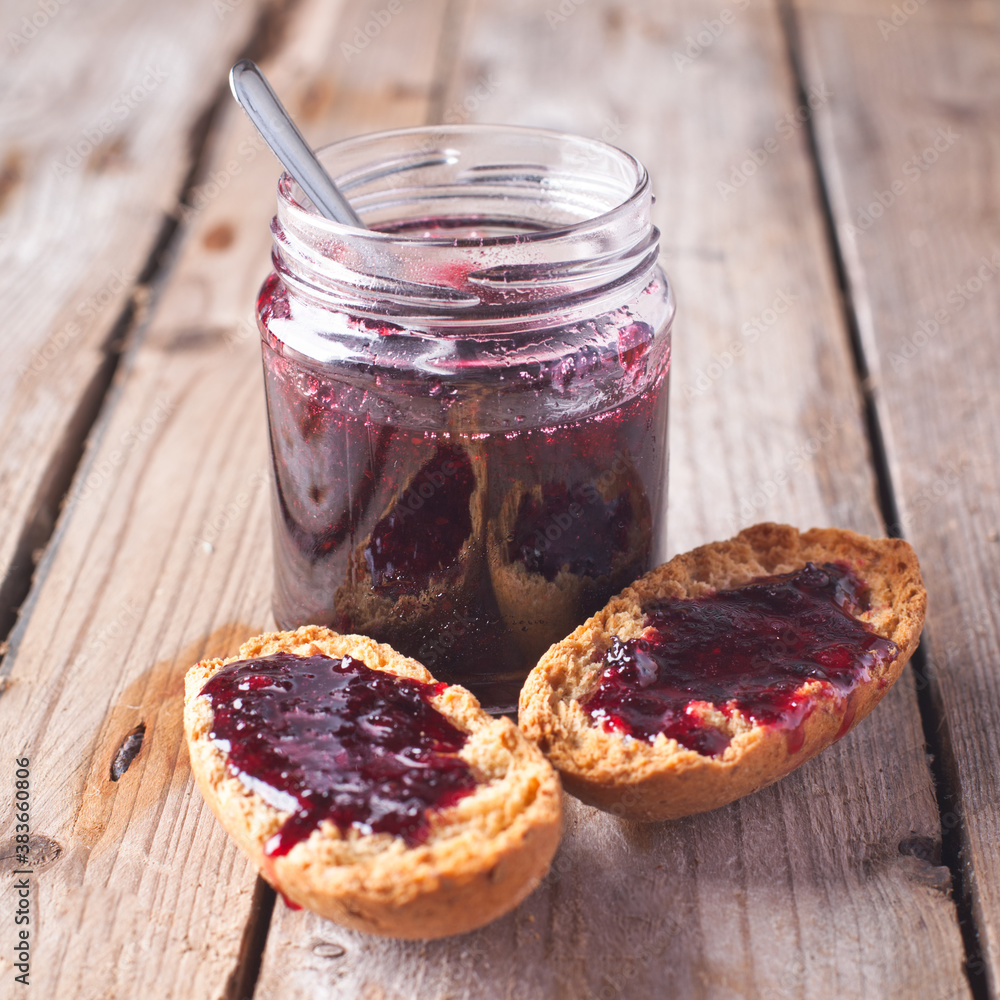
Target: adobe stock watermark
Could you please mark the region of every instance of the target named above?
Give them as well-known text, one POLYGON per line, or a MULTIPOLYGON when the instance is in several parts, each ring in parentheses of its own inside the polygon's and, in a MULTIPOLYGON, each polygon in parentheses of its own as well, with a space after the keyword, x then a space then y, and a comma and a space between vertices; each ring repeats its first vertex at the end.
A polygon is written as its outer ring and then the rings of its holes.
POLYGON ((167 72, 158 66, 147 66, 139 82, 118 95, 96 121, 81 131, 79 139, 67 145, 64 156, 53 165, 56 176, 65 176, 79 167, 114 131, 118 124, 128 118, 133 111, 146 101, 168 76, 167 72))
POLYGON ((923 521, 927 514, 934 508, 960 484, 963 476, 963 469, 954 462, 948 462, 933 480, 925 484, 914 494, 905 498, 905 507, 896 525, 893 526, 894 533, 904 536, 916 525, 923 521))
POLYGON ((389 0, 384 7, 369 10, 367 19, 355 31, 350 41, 341 42, 341 51, 346 61, 350 62, 353 58, 368 49, 372 42, 378 38, 396 15, 402 12, 412 0, 389 0))
POLYGON ((239 345, 250 340, 256 341, 261 336, 255 320, 248 318, 244 318, 235 325, 226 329, 224 340, 229 353, 235 351, 239 345))
POLYGON ((15 961, 11 963, 15 971, 14 980, 25 987, 30 986, 32 916, 37 907, 32 904, 33 887, 31 877, 35 874, 31 858, 31 808, 33 799, 29 757, 25 755, 14 759, 15 764, 12 799, 14 804, 14 867, 10 874, 15 880, 12 885, 16 905, 11 921, 18 930, 12 950, 15 961))
MULTIPOLYGON (((586 145, 574 146, 566 153, 566 162, 571 166, 586 169, 597 165, 604 161, 606 155, 602 150, 586 145)), ((614 146, 628 126, 616 115, 608 115, 601 123, 600 140, 614 146)), ((538 206, 538 220, 565 225, 566 219, 564 212, 558 205, 546 203, 538 206)))
MULTIPOLYGON (((888 534, 906 538, 914 529, 922 524, 936 525, 941 522, 941 516, 935 509, 961 485, 971 463, 968 458, 958 462, 950 461, 934 471, 933 478, 923 482, 915 492, 902 497, 903 509, 897 521, 888 527, 888 534)), ((986 610, 979 621, 992 630, 996 622, 995 616, 991 610, 986 610)), ((1000 595, 995 588, 992 594, 985 595, 987 609, 995 608, 997 599, 1000 595)), ((942 649, 951 650, 950 646, 935 645, 936 655, 940 656, 942 649)), ((954 608, 950 614, 965 613, 965 608, 954 608)), ((964 641, 969 630, 964 628, 961 632, 964 641)))
POLYGON ((889 18, 879 18, 876 25, 883 40, 887 40, 892 34, 898 31, 916 13, 926 4, 928 0, 902 0, 904 2, 893 5, 889 18))
POLYGON ((717 190, 724 201, 737 193, 781 148, 782 144, 804 126, 814 111, 826 103, 833 94, 824 86, 812 85, 807 93, 805 102, 775 121, 773 134, 768 136, 759 146, 746 148, 744 159, 730 169, 727 180, 716 181, 717 190))
POLYGON ((965 604, 956 604, 947 612, 937 615, 934 641, 929 650, 931 665, 952 663, 957 659, 968 660, 970 645, 981 642, 982 638, 997 633, 997 623, 995 610, 1000 604, 1000 588, 995 587, 980 595, 980 606, 974 609, 965 604))
POLYGON ((546 19, 551 30, 563 23, 577 11, 587 0, 560 0, 559 5, 546 9, 546 19))
POLYGON ((33 351, 29 362, 20 364, 17 374, 20 379, 29 374, 39 374, 77 338, 83 331, 87 322, 96 319, 105 307, 133 284, 137 275, 115 270, 97 290, 76 306, 74 318, 67 321, 49 338, 43 346, 33 351))
POLYGON ((142 609, 135 599, 130 597, 121 604, 110 621, 104 623, 90 639, 83 650, 81 661, 88 661, 102 652, 113 641, 126 634, 130 626, 134 627, 142 618, 142 609))
MULTIPOLYGON (((598 147, 584 144, 573 144, 566 152, 566 164, 582 170, 592 169, 607 161, 607 153, 598 147)), ((566 225, 569 220, 565 207, 556 201, 546 201, 535 206, 534 220, 556 226, 566 225)), ((597 137, 603 142, 612 145, 618 145, 620 138, 629 126, 616 114, 606 116, 602 121, 597 137)))
POLYGON ((749 8, 750 0, 736 0, 732 7, 723 7, 714 18, 703 20, 696 31, 687 35, 684 40, 683 51, 673 51, 673 58, 676 67, 681 73, 688 67, 718 40, 729 26, 735 22, 737 15, 749 8))
POLYGON ((442 119, 445 124, 460 124, 465 122, 478 111, 480 107, 501 89, 501 82, 497 77, 491 73, 480 76, 475 85, 462 100, 455 102, 448 107, 443 114, 442 119))
POLYGON ((69 4, 72 0, 38 0, 37 7, 33 13, 22 17, 19 31, 8 33, 8 42, 13 52, 17 52, 31 41, 69 4))
POLYGON ((736 530, 740 530, 759 518, 759 514, 782 490, 786 488, 798 472, 813 461, 827 443, 833 440, 843 425, 843 421, 823 418, 817 430, 802 444, 786 452, 779 466, 755 484, 752 491, 740 498, 737 513, 729 519, 736 530))
POLYGON ((74 492, 73 497, 74 502, 81 502, 101 487, 140 445, 151 438, 157 430, 174 412, 174 402, 163 397, 155 400, 154 407, 144 419, 134 423, 121 433, 117 446, 96 462, 74 492))
POLYGON ((237 148, 237 156, 231 159, 210 174, 206 179, 191 190, 184 205, 180 208, 180 217, 182 221, 187 221, 202 210, 228 188, 233 179, 241 174, 245 168, 257 158, 258 154, 268 147, 261 134, 255 132, 253 137, 240 142, 237 148))
MULTIPOLYGON (((600 163, 606 156, 601 150, 584 145, 572 147, 567 154, 567 162, 572 166, 585 168, 600 163)), ((602 142, 615 145, 628 126, 616 114, 604 118, 602 122, 599 137, 602 142)), ((540 214, 547 215, 554 220, 563 219, 559 212, 547 212, 548 206, 545 206, 540 214)))
POLYGON ((856 211, 854 222, 846 226, 846 234, 853 237, 865 234, 885 213, 903 195, 913 189, 914 182, 919 181, 938 161, 943 153, 951 149, 961 136, 950 127, 936 129, 934 140, 922 150, 905 161, 900 168, 902 176, 897 176, 886 189, 872 191, 873 200, 856 211))
POLYGON ((237 495, 202 523, 199 533, 191 539, 192 547, 209 554, 214 551, 214 545, 225 531, 240 520, 259 492, 269 482, 268 473, 259 469, 247 477, 237 495))
POLYGON ((454 653, 459 644, 468 647, 469 643, 478 643, 481 639, 485 622, 484 617, 474 615, 465 610, 455 609, 447 613, 447 626, 421 632, 414 655, 422 663, 435 665, 440 657, 454 653))
POLYGON ((982 256, 975 272, 971 277, 953 287, 945 296, 946 305, 936 310, 932 317, 920 320, 915 328, 889 353, 888 358, 893 372, 903 371, 923 350, 980 291, 1000 273, 1000 251, 995 251, 990 257, 982 256))
MULTIPOLYGON (((501 81, 491 73, 480 77, 473 88, 463 99, 454 101, 442 114, 442 123, 451 125, 464 123, 486 102, 503 87, 501 81)), ((432 153, 447 140, 447 134, 442 131, 430 131, 415 152, 421 155, 432 153)), ((387 180, 387 187, 399 187, 409 183, 409 175, 404 171, 396 171, 387 180)))
POLYGON ((599 489, 608 490, 617 477, 628 471, 627 452, 620 451, 615 457, 611 465, 603 471, 594 483, 586 482, 572 489, 569 495, 572 499, 565 508, 552 513, 539 523, 535 524, 533 537, 519 541, 522 547, 531 546, 537 557, 546 552, 568 532, 574 527, 574 523, 582 517, 587 505, 599 505, 599 509, 607 504, 599 489))
POLYGON ((463 469, 459 462, 446 458, 434 467, 427 466, 399 497, 393 508, 393 515, 399 523, 421 510, 425 503, 463 469))
POLYGON ((231 13, 241 6, 244 0, 213 0, 213 9, 218 20, 224 20, 231 13))
POLYGON ((765 1000, 778 1000, 778 998, 789 998, 796 995, 801 995, 803 991, 803 980, 807 970, 804 962, 798 957, 794 957, 786 963, 772 989, 768 993, 764 994, 765 1000))
POLYGON ((770 305, 759 314, 743 324, 741 328, 741 339, 732 342, 723 350, 716 353, 707 365, 697 370, 692 380, 683 385, 684 396, 689 399, 703 394, 741 358, 747 353, 748 347, 756 343, 762 335, 776 325, 781 317, 787 313, 797 299, 790 291, 779 290, 770 305))

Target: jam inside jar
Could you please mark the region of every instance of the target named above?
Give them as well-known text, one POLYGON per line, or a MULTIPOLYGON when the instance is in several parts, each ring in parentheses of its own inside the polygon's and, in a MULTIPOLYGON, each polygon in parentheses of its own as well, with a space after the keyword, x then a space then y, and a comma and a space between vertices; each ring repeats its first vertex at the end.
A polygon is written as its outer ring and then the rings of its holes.
POLYGON ((651 193, 645 170, 631 156, 600 142, 540 130, 491 126, 448 126, 375 134, 335 144, 318 153, 369 228, 358 230, 321 218, 287 174, 279 182, 272 272, 258 298, 273 471, 275 615, 282 629, 312 623, 372 636, 423 662, 440 680, 469 686, 489 711, 512 711, 523 679, 548 645, 562 638, 663 556, 666 496, 666 419, 673 295, 657 264, 658 232, 650 221, 651 193))

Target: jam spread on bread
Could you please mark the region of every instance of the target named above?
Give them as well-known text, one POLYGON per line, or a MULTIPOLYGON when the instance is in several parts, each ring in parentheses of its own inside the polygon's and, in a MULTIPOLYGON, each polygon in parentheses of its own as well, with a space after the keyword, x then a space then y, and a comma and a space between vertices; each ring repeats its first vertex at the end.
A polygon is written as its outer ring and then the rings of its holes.
POLYGON ((432 576, 455 575, 462 569, 457 556, 472 533, 470 502, 475 486, 475 477, 468 457, 462 449, 442 445, 417 475, 395 505, 373 528, 364 555, 375 592, 397 597, 404 593, 418 594, 428 586, 432 576))
POLYGON ((422 683, 370 668, 350 655, 338 658, 321 655, 299 657, 283 652, 230 664, 209 679, 201 693, 211 700, 214 718, 210 739, 227 755, 229 772, 275 808, 291 814, 264 847, 270 857, 282 856, 311 834, 322 820, 329 820, 345 833, 351 826, 363 833, 390 833, 402 837, 409 847, 423 842, 429 834, 428 811, 449 806, 474 790, 476 782, 469 765, 457 754, 467 737, 429 703, 445 686, 422 683))
POLYGON ((710 721, 716 711, 730 718, 736 711, 756 724, 789 730, 789 751, 801 749, 801 726, 816 700, 800 688, 816 680, 841 699, 849 699, 852 692, 898 654, 897 644, 881 637, 852 615, 868 610, 868 588, 845 564, 808 564, 798 572, 754 579, 747 585, 694 598, 665 599, 645 607, 645 629, 639 637, 624 642, 615 637, 604 656, 601 681, 582 706, 591 719, 602 727, 652 742, 659 733, 704 756, 719 756, 732 738, 710 721))

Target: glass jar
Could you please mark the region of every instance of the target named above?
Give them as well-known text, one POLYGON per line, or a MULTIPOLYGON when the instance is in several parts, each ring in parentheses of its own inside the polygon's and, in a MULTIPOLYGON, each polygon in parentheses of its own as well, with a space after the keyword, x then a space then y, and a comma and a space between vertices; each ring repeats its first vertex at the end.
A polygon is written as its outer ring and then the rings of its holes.
POLYGON ((322 219, 287 174, 279 180, 272 272, 258 299, 273 469, 275 572, 274 612, 282 629, 312 623, 373 636, 420 660, 442 681, 465 684, 493 711, 511 711, 525 676, 549 644, 562 638, 664 555, 667 386, 674 297, 657 263, 659 233, 650 220, 651 193, 647 173, 633 157, 604 143, 543 130, 496 126, 443 126, 365 135, 328 146, 317 154, 369 228, 363 231, 322 219))

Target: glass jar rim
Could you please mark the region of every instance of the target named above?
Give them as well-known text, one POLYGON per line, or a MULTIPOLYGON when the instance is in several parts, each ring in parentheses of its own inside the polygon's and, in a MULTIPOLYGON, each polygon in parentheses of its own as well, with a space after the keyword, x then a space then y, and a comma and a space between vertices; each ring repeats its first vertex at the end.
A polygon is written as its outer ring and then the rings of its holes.
POLYGON ((651 223, 652 194, 648 174, 636 158, 609 143, 545 129, 520 126, 464 124, 398 129, 351 137, 316 151, 369 229, 360 229, 319 216, 294 180, 284 173, 278 183, 278 212, 273 222, 275 270, 289 289, 323 306, 373 318, 396 318, 404 325, 508 324, 558 310, 590 312, 602 302, 635 293, 652 280, 658 258, 659 232, 651 223))
MULTIPOLYGON (((329 228, 331 234, 352 233, 376 241, 415 241, 423 245, 476 246, 571 238, 583 228, 612 225, 651 192, 649 176, 642 163, 626 151, 605 141, 540 127, 477 123, 463 123, 407 127, 359 134, 318 147, 314 152, 321 161, 332 156, 370 147, 379 142, 426 136, 438 142, 454 137, 496 136, 500 134, 564 144, 569 142, 582 148, 597 150, 634 171, 635 181, 631 192, 615 205, 596 215, 563 226, 527 233, 459 239, 410 235, 368 228, 362 229, 322 217, 307 202, 296 181, 285 171, 280 175, 277 187, 279 204, 284 204, 291 216, 305 216, 312 225, 329 228)), ((357 185, 356 170, 347 174, 331 173, 332 178, 346 195, 357 185)))

